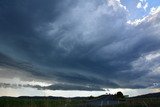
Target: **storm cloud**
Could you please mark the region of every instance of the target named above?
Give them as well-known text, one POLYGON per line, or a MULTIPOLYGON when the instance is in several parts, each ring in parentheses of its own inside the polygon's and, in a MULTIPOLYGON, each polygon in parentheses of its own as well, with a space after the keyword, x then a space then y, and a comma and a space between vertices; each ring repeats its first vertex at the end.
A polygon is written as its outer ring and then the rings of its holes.
POLYGON ((0 3, 0 67, 5 69, 0 70, 0 77, 6 78, 17 77, 24 81, 28 78, 27 74, 25 80, 18 72, 16 75, 12 75, 8 72, 5 73, 1 71, 10 67, 16 71, 32 75, 32 78, 49 81, 53 84, 49 89, 74 90, 103 90, 103 88, 144 88, 151 87, 155 83, 159 83, 160 66, 159 62, 160 56, 160 12, 151 13, 147 16, 145 18, 133 21, 129 21, 127 18, 129 14, 125 6, 122 5, 120 1, 116 0, 67 0, 63 1, 57 0, 22 0, 1 0, 0 3))

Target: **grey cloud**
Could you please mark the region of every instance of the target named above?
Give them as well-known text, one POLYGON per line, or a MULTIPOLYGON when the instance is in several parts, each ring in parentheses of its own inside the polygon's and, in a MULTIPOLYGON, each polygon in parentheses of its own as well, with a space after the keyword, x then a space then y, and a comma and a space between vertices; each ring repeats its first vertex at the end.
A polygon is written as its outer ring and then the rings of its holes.
MULTIPOLYGON (((4 54, 0 55, 1 64, 7 64, 30 73, 35 76, 52 81, 56 81, 60 83, 64 83, 63 86, 59 85, 48 87, 53 89, 56 87, 60 89, 66 89, 70 90, 75 89, 98 90, 104 88, 142 88, 146 87, 154 81, 143 82, 146 80, 140 79, 142 84, 137 83, 137 78, 144 78, 150 71, 147 69, 137 69, 133 66, 133 62, 137 61, 142 55, 160 49, 159 30, 158 32, 159 27, 158 23, 159 17, 159 12, 154 20, 145 21, 136 26, 127 24, 127 18, 128 12, 117 0, 102 0, 98 1, 94 0, 78 0, 54 1, 50 0, 42 1, 21 1, 17 0, 11 2, 3 0, 0 3, 0 12, 1 10, 0 19, 0 52, 4 54), (87 83, 90 87, 80 87, 87 83), (8 57, 3 60, 4 55, 8 57), (72 85, 66 85, 68 84, 74 84, 72 85)), ((158 62, 153 62, 153 64, 158 63, 158 62)))
POLYGON ((56 84, 54 85, 50 85, 52 86, 45 87, 45 89, 56 90, 81 90, 94 91, 103 91, 105 90, 97 86, 85 86, 73 84, 74 85, 70 84, 72 85, 64 84, 56 84))
POLYGON ((104 91, 104 89, 99 88, 101 87, 95 86, 85 86, 79 85, 73 84, 75 85, 71 84, 56 84, 48 86, 33 85, 27 84, 16 84, 4 83, 0 83, 0 88, 12 88, 16 89, 21 88, 35 88, 39 90, 73 90, 88 91, 104 91))

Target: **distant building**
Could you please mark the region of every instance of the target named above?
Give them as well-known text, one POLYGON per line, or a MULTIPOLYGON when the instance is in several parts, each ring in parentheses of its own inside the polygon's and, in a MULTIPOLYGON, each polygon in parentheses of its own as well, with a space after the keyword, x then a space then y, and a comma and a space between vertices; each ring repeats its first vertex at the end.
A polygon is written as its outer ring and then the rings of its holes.
POLYGON ((129 95, 124 95, 125 98, 129 98, 129 95))
POLYGON ((123 101, 119 101, 116 97, 115 95, 104 95, 100 96, 92 100, 89 100, 87 103, 87 105, 90 105, 93 106, 91 105, 95 106, 99 106, 112 105, 118 104, 122 102, 123 101))

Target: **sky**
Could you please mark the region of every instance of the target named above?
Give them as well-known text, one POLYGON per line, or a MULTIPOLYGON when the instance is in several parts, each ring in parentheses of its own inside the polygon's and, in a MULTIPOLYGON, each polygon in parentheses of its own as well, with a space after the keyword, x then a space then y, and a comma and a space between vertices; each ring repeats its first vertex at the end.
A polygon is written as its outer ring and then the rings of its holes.
POLYGON ((63 96, 67 97, 84 96, 96 96, 107 93, 111 93, 113 94, 120 91, 131 96, 160 91, 160 0, 44 0, 1 0, 0 3, 0 96, 63 96))

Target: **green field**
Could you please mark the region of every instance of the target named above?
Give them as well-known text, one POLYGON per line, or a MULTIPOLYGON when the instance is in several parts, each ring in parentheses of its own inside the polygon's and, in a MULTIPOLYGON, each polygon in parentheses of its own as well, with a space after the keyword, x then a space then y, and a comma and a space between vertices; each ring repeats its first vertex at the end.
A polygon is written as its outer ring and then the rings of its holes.
POLYGON ((74 107, 78 105, 84 101, 80 100, 76 100, 62 99, 56 99, 42 98, 38 99, 40 98, 37 99, 33 98, 35 99, 29 98, 21 98, 23 99, 19 98, 0 98, 0 107, 74 107))
MULTIPOLYGON (((8 98, 3 97, 5 98, 0 98, 0 107, 96 107, 98 106, 91 105, 87 105, 87 100, 85 99, 68 99, 62 98, 56 99, 52 98, 54 99, 48 98, 36 98, 38 99, 34 98, 10 98, 6 97, 8 98)), ((160 107, 160 98, 137 98, 133 99, 127 99, 122 103, 117 105, 103 106, 101 107, 160 107)))

